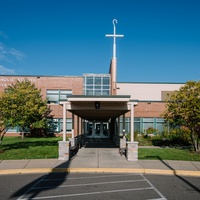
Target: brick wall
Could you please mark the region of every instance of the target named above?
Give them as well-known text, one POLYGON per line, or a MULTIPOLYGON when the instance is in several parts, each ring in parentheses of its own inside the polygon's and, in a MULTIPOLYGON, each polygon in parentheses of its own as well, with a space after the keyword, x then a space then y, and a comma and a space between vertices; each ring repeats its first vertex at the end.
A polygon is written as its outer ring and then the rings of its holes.
MULTIPOLYGON (((22 81, 26 79, 30 80, 33 83, 40 89, 44 99, 46 98, 46 91, 47 89, 64 90, 72 90, 72 94, 75 95, 82 95, 83 93, 83 78, 80 76, 48 76, 50 77, 42 76, 0 76, 0 93, 10 84, 15 83, 17 80, 22 81)), ((163 102, 148 101, 146 102, 138 102, 138 104, 135 108, 134 116, 137 117, 161 117, 161 114, 164 112, 165 108, 165 103, 163 102)), ((50 104, 50 107, 52 111, 51 114, 55 118, 62 118, 63 116, 63 109, 61 105, 55 104, 50 104)), ((75 136, 77 133, 77 118, 75 115, 74 127, 75 131, 75 136)), ((71 118, 72 116, 70 112, 67 112, 67 118, 71 118)), ((125 115, 130 118, 130 112, 125 115)), ((128 92, 130 92, 129 89, 128 92)))
MULTIPOLYGON (((138 104, 139 105, 135 106, 134 111, 134 117, 156 117, 158 118, 162 116, 160 115, 164 112, 165 108, 165 103, 163 102, 138 102, 138 104)), ((126 114, 126 117, 130 117, 130 112, 126 114)))
POLYGON ((17 80, 22 81, 26 79, 30 80, 33 83, 41 90, 43 96, 46 97, 46 90, 49 89, 59 89, 72 90, 74 95, 79 94, 83 94, 83 78, 80 76, 81 77, 75 76, 66 77, 62 76, 51 76, 47 77, 43 76, 0 76, 0 92, 2 91, 9 85, 16 82, 17 80))

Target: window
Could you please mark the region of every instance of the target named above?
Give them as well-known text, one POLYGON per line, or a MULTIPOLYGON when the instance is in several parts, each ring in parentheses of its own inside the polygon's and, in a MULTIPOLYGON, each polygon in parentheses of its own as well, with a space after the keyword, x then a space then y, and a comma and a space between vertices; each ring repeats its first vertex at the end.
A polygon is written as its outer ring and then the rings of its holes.
POLYGON ((101 77, 94 77, 95 81, 95 85, 101 85, 101 77))
MULTIPOLYGON (((134 120, 134 131, 137 131, 139 133, 145 133, 146 129, 150 128, 154 128, 154 129, 158 130, 158 133, 162 133, 164 130, 164 125, 165 123, 163 118, 143 118, 135 117, 134 120)), ((125 118, 125 125, 126 133, 130 133, 130 118, 128 117, 129 118, 125 118)), ((120 133, 122 133, 123 125, 123 117, 120 117, 120 133)))
POLYGON ((11 127, 7 129, 6 132, 18 132, 18 127, 11 127))
MULTIPOLYGON (((66 131, 71 131, 72 129, 72 119, 71 118, 67 118, 66 121, 66 131)), ((59 123, 60 127, 60 130, 62 133, 63 129, 63 119, 60 119, 60 125, 59 123)))
POLYGON ((67 99, 67 96, 72 95, 72 90, 47 90, 46 95, 48 102, 49 103, 59 103, 60 98, 61 99, 63 100, 67 99))
POLYGON ((156 128, 160 134, 161 133, 164 131, 164 119, 162 118, 156 118, 156 128))
POLYGON ((59 125, 59 119, 50 119, 48 122, 48 131, 50 132, 54 132, 52 133, 56 132, 60 132, 59 125))
MULTIPOLYGON (((124 123, 125 127, 125 131, 126 135, 128 133, 130 133, 130 118, 125 117, 125 125, 124 123)), ((120 129, 120 133, 122 136, 123 130, 123 117, 120 117, 120 125, 119 123, 120 129)))
POLYGON ((108 74, 85 74, 83 75, 84 79, 84 94, 87 95, 94 95, 98 96, 103 95, 109 95, 110 93, 110 75, 108 74))
POLYGON ((143 118, 143 129, 144 133, 148 128, 154 128, 154 118, 143 118))
POLYGON ((87 85, 93 85, 93 77, 87 77, 86 82, 87 85))
POLYGON ((139 134, 141 131, 141 122, 140 118, 136 117, 135 119, 134 117, 134 130, 138 132, 139 134))
POLYGON ((110 85, 110 81, 109 77, 103 77, 103 85, 110 85))
MULTIPOLYGON (((58 132, 58 133, 63 131, 63 119, 59 119, 61 118, 57 119, 56 118, 54 119, 49 120, 48 127, 48 131, 51 132, 58 132)), ((66 131, 71 131, 72 129, 72 120, 71 118, 67 118, 66 121, 66 131)))

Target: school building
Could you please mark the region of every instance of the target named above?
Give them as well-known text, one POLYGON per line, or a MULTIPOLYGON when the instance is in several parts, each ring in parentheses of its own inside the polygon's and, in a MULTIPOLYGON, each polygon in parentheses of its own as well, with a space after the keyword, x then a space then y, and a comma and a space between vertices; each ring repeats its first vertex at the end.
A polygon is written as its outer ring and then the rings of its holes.
MULTIPOLYGON (((165 109, 165 105, 164 101, 167 93, 177 90, 184 84, 182 83, 137 83, 133 82, 129 83, 125 82, 117 82, 116 38, 124 36, 122 35, 117 35, 115 26, 117 22, 114 18, 113 23, 114 33, 106 36, 113 38, 113 55, 110 62, 109 73, 105 74, 84 74, 81 76, 14 76, 0 75, 0 92, 6 89, 7 86, 13 83, 27 79, 36 85, 41 91, 44 99, 48 99, 48 104, 52 110, 51 115, 53 115, 53 125, 50 131, 63 136, 63 142, 59 143, 59 159, 68 159, 68 149, 66 147, 68 144, 66 140, 67 137, 71 138, 71 145, 75 145, 75 140, 78 136, 83 135, 87 138, 109 138, 118 143, 120 137, 124 134, 130 133, 131 137, 130 143, 127 143, 128 155, 128 160, 137 160, 137 142, 134 142, 134 131, 137 131, 142 134, 147 128, 152 127, 156 129, 161 133, 164 129, 164 121, 161 115, 165 109)), ((8 130, 8 133, 15 134, 19 132, 19 127, 14 127, 8 130)))
MULTIPOLYGON (((122 136, 125 129, 125 134, 130 133, 132 143, 134 140, 134 131, 138 130, 138 133, 144 133, 147 128, 152 127, 156 129, 161 133, 164 129, 164 120, 161 116, 165 108, 165 101, 166 94, 172 91, 177 90, 184 84, 180 83, 134 83, 118 82, 115 84, 112 83, 112 73, 107 74, 84 74, 81 76, 10 76, 0 75, 0 92, 6 89, 8 85, 15 83, 16 80, 21 81, 28 79, 40 89, 44 99, 48 99, 48 104, 52 110, 51 115, 53 115, 51 132, 63 135, 63 141, 66 141, 66 137, 73 138, 82 135, 87 138, 111 138, 118 145, 120 136, 122 136)), ((7 131, 7 135, 14 135, 19 134, 19 127, 14 127, 7 131)))
MULTIPOLYGON (((112 74, 84 74, 81 76, 12 76, 0 75, 0 93, 9 85, 15 83, 16 80, 21 81, 28 79, 40 89, 44 99, 48 99, 48 104, 52 110, 51 114, 53 117, 52 125, 49 131, 59 134, 63 134, 63 107, 66 106, 66 133, 68 137, 75 136, 82 134, 89 138, 113 138, 114 135, 122 135, 124 129, 126 134, 131 132, 131 110, 130 108, 132 103, 134 111, 133 123, 134 131, 140 133, 144 133, 147 128, 152 127, 160 132, 160 133, 164 131, 164 120, 161 116, 165 108, 165 102, 166 94, 175 90, 178 90, 184 83, 155 83, 117 82, 116 87, 112 89, 111 85, 111 80, 112 74)), ((8 130, 8 135, 15 135, 19 133, 19 127, 14 127, 8 130)))

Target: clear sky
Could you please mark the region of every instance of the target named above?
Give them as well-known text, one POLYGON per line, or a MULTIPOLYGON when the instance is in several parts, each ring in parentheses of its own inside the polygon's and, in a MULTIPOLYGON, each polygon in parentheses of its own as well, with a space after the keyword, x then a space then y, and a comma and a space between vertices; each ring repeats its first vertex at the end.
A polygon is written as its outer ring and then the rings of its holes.
POLYGON ((118 34, 124 34, 124 38, 117 38, 117 78, 118 82, 185 82, 189 80, 200 81, 200 0, 0 0, 0 75, 41 75, 82 76, 83 73, 108 73, 112 51, 113 39, 105 37, 105 34, 113 34, 113 28, 112 20, 117 19, 118 23, 116 27, 118 34))

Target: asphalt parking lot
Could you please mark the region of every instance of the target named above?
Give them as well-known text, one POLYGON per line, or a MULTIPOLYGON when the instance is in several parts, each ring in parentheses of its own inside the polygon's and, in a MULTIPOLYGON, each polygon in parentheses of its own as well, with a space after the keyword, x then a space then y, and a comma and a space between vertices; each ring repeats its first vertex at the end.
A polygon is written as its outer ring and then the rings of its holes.
POLYGON ((18 196, 17 200, 33 199, 69 199, 71 200, 76 199, 84 200, 93 199, 99 200, 106 199, 113 199, 117 200, 126 199, 134 199, 138 200, 149 199, 166 199, 154 186, 150 181, 141 174, 67 174, 63 175, 63 173, 57 174, 49 174, 44 176, 35 183, 19 197, 18 196))

